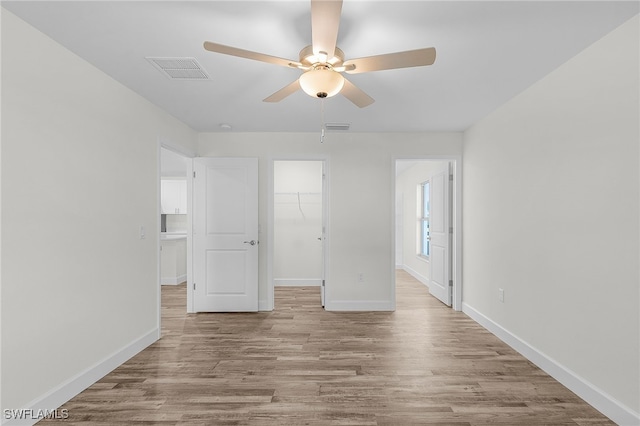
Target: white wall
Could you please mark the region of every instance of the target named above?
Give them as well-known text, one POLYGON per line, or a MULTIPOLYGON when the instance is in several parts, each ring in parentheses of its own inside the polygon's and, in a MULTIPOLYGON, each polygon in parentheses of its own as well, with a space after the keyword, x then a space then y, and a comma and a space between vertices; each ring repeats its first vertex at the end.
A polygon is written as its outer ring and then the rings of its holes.
POLYGON ((463 174, 463 266, 465 311, 529 349, 539 361, 555 369, 575 391, 622 424, 638 424, 640 411, 639 224, 639 20, 636 16, 469 129, 464 135, 463 174), (498 302, 498 287, 505 290, 505 303, 498 302))
POLYGON ((275 161, 274 166, 274 236, 273 273, 275 285, 320 285, 322 277, 322 243, 319 239, 322 234, 322 161, 275 161))
POLYGON ((435 170, 440 170, 447 164, 442 162, 430 160, 417 161, 418 162, 397 176, 396 181, 396 189, 397 193, 402 194, 402 246, 402 263, 401 267, 424 284, 428 284, 430 273, 429 260, 418 255, 419 247, 419 238, 418 205, 421 201, 418 197, 417 189, 419 185, 430 179, 435 170))
POLYGON ((159 137, 193 150, 195 138, 194 132, 3 9, 2 14, 2 266, 2 409, 53 408, 76 390, 82 390, 86 382, 158 337, 158 191, 159 137), (139 226, 146 228, 146 239, 140 239, 139 226))
MULTIPOLYGON (((269 160, 286 158, 307 158, 314 155, 328 157, 329 199, 328 204, 328 250, 326 306, 329 310, 378 309, 387 310, 393 308, 394 257, 393 244, 393 186, 395 167, 394 156, 409 158, 422 155, 459 155, 461 151, 461 133, 420 134, 404 133, 373 134, 363 133, 329 133, 321 145, 318 133, 212 133, 199 135, 198 154, 202 156, 258 157, 260 172, 260 207, 261 241, 266 241, 267 217, 267 190, 269 160), (358 284, 356 275, 361 271, 366 281, 358 284)), ((263 307, 267 305, 268 296, 266 244, 260 244, 260 302, 263 307)))
POLYGON ((161 176, 164 178, 186 178, 187 172, 187 163, 191 160, 184 155, 177 153, 165 148, 161 148, 160 156, 161 166, 160 164, 161 176))

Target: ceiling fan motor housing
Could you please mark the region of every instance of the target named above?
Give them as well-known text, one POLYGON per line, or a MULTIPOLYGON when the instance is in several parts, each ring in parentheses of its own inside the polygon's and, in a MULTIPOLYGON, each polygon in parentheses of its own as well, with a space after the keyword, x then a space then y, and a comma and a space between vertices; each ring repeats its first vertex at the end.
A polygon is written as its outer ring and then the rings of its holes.
POLYGON ((313 66, 319 64, 331 65, 333 67, 337 67, 341 66, 344 61, 344 52, 336 46, 333 57, 327 57, 326 54, 323 56, 315 54, 311 45, 310 45, 303 48, 299 53, 299 60, 301 64, 308 67, 313 66))

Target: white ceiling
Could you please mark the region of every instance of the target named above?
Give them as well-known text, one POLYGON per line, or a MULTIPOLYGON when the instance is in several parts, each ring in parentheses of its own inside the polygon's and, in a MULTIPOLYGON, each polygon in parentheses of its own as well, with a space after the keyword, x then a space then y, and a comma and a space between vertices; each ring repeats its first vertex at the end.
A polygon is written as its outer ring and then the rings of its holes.
MULTIPOLYGON (((347 75, 347 78, 376 100, 373 105, 360 110, 340 95, 324 101, 324 122, 350 123, 353 132, 461 131, 540 79, 592 43, 637 13, 639 9, 638 1, 615 2, 611 1, 526 2, 520 1, 382 1, 344 0, 338 43, 347 59, 433 46, 438 50, 434 66, 347 75)), ((301 71, 269 64, 207 52, 201 44, 207 40, 297 61, 299 50, 311 42, 310 8, 309 1, 288 1, 138 1, 72 1, 68 2, 2 1, 3 6, 106 73, 200 132, 226 131, 219 124, 229 123, 235 131, 319 131, 322 121, 321 102, 299 91, 277 104, 263 103, 263 99, 296 79, 301 71), (194 57, 212 77, 205 81, 181 81, 168 79, 144 58, 149 57, 194 57)))

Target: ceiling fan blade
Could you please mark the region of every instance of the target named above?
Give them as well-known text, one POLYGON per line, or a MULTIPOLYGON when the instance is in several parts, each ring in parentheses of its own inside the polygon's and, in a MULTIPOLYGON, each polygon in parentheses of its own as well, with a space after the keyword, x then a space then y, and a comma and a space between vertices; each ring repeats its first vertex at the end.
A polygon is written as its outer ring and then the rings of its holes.
POLYGON ((351 74, 383 70, 412 67, 431 65, 435 62, 436 54, 435 48, 431 47, 421 49, 380 55, 355 59, 348 60, 343 63, 346 68, 351 65, 355 65, 354 69, 347 69, 346 72, 351 74))
POLYGON ((274 93, 262 101, 266 102, 278 102, 300 89, 299 79, 295 81, 274 93))
POLYGON ((313 53, 317 56, 321 52, 325 53, 329 59, 334 56, 336 46, 341 14, 342 0, 311 0, 312 36, 313 53))
POLYGON ((357 106, 363 108, 376 101, 348 80, 345 77, 344 81, 344 85, 340 93, 357 106))
POLYGON ((215 43, 208 41, 204 41, 204 48, 209 51, 228 55, 250 59, 273 64, 289 67, 296 67, 303 66, 299 62, 277 57, 255 52, 215 43))

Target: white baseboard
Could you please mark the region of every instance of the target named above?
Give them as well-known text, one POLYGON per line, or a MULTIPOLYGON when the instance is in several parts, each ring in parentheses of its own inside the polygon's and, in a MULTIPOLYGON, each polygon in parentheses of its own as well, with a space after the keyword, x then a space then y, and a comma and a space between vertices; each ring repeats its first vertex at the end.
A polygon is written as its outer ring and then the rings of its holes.
POLYGON ((274 279, 274 287, 283 286, 321 286, 322 282, 322 279, 274 279))
POLYGON ((394 311, 394 307, 391 301, 331 301, 325 300, 325 310, 330 311, 394 311))
POLYGON ((408 273, 416 279, 423 284, 428 287, 429 279, 423 275, 422 275, 413 269, 406 265, 403 265, 401 269, 402 269, 408 273))
MULTIPOLYGON (((154 329, 91 367, 71 378, 57 387, 29 403, 23 408, 23 413, 35 413, 56 409, 86 389, 119 366, 159 339, 159 329, 154 329)), ((2 425, 32 425, 42 419, 4 419, 4 412, 2 425)), ((30 414, 24 417, 32 417, 30 414)))
POLYGON ((267 300, 259 300, 258 303, 258 311, 273 311, 273 307, 269 304, 267 300))
POLYGON ((178 285, 187 280, 187 276, 188 275, 184 274, 176 277, 161 277, 161 284, 164 285, 178 285))
POLYGON ((621 426, 635 426, 640 425, 640 414, 627 407, 608 394, 521 339, 487 317, 464 302, 461 307, 463 312, 548 374, 599 411, 621 426))

